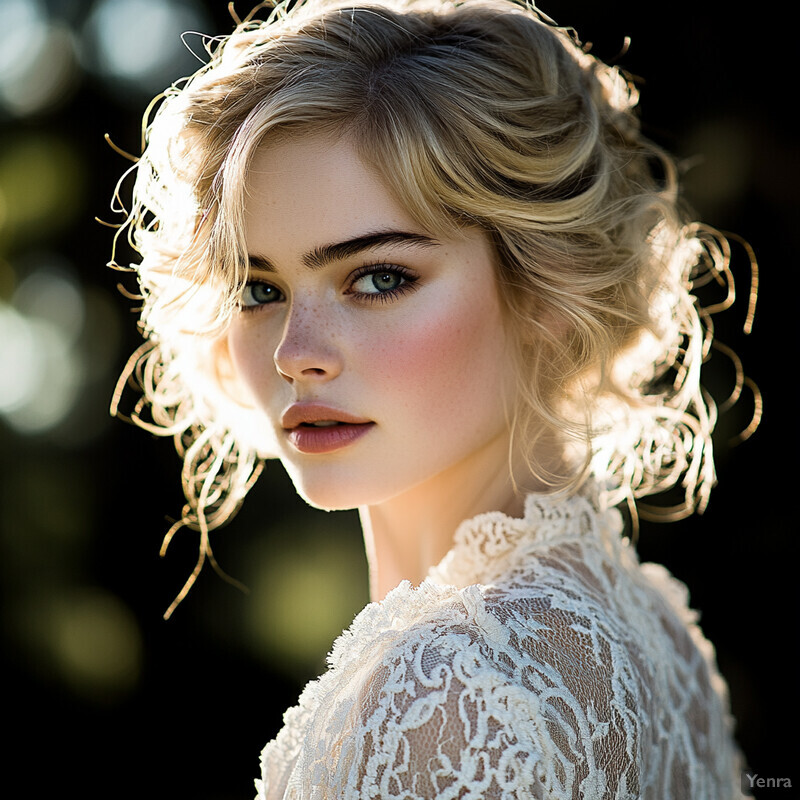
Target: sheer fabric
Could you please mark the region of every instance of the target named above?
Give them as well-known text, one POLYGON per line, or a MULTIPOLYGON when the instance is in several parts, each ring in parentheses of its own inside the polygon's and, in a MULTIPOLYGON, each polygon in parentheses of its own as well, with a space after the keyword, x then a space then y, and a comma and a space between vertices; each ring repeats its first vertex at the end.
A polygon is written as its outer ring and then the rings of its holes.
POLYGON ((567 499, 530 495, 523 520, 491 512, 461 524, 452 549, 417 589, 404 581, 381 602, 368 605, 333 645, 327 673, 304 689, 297 706, 286 712, 284 729, 263 751, 258 800, 305 800, 373 798, 489 800, 639 798, 651 800, 718 800, 742 797, 725 686, 716 669, 712 646, 704 639, 687 604, 687 589, 659 565, 641 563, 621 535, 621 518, 616 510, 599 510, 596 499, 580 495, 567 499))

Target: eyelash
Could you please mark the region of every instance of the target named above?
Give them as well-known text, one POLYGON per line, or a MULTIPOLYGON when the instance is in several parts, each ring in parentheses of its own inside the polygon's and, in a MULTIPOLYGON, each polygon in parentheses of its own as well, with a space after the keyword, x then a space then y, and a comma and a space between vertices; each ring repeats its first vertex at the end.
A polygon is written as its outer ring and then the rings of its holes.
MULTIPOLYGON (((345 293, 357 298, 359 302, 376 303, 388 303, 399 297, 415 290, 418 277, 410 270, 400 265, 384 263, 363 266, 353 272, 349 280, 349 286, 345 293), (352 290, 352 286, 359 280, 365 276, 386 273, 397 275, 403 279, 403 283, 393 289, 382 292, 358 292, 352 290)), ((257 303, 249 306, 240 303, 240 311, 247 313, 257 311, 274 303, 257 303)), ((270 286, 285 299, 281 290, 266 281, 253 280, 246 283, 246 288, 258 284, 270 286)))
POLYGON ((387 273, 397 275, 405 281, 395 288, 382 292, 356 292, 348 289, 347 294, 357 297, 359 301, 387 303, 418 288, 416 284, 419 278, 411 270, 399 265, 384 263, 377 263, 358 268, 352 275, 350 279, 350 288, 360 279, 372 275, 387 273))

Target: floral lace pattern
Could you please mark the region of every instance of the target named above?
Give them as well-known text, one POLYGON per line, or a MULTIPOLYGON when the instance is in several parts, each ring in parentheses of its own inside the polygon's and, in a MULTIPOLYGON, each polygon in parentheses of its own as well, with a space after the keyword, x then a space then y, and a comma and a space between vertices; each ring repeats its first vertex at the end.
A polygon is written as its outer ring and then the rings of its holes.
POLYGON ((270 800, 482 798, 493 800, 641 798, 648 800, 718 800, 742 797, 725 686, 714 665, 714 655, 688 607, 686 588, 659 565, 641 564, 620 534, 622 521, 615 510, 599 510, 594 498, 529 496, 524 520, 490 512, 460 525, 452 550, 417 589, 404 581, 381 602, 368 605, 333 645, 327 673, 304 689, 297 706, 286 712, 284 729, 262 752, 262 780, 257 782, 259 800, 270 800))

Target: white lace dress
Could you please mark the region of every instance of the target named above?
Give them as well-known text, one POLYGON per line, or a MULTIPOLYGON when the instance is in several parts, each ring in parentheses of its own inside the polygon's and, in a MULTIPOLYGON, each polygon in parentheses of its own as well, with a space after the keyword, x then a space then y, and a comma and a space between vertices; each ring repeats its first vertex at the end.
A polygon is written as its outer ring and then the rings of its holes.
POLYGON ((564 501, 533 494, 527 500, 524 520, 490 512, 461 524, 452 550, 417 589, 404 581, 381 602, 368 605, 334 644, 326 674, 306 687, 297 706, 286 712, 284 728, 262 753, 263 780, 257 782, 259 800, 277 799, 448 798, 558 799, 645 798, 649 800, 726 800, 740 797, 737 751, 733 743, 724 682, 715 669, 712 646, 703 637, 688 606, 686 588, 659 565, 642 564, 620 535, 621 521, 616 510, 598 511, 595 502, 581 495, 564 501))

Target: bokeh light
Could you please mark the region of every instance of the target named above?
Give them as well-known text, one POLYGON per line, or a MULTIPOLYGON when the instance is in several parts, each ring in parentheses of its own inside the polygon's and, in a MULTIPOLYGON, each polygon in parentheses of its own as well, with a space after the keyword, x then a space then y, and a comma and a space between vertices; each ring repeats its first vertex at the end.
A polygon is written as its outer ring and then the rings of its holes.
POLYGON ((49 19, 42 3, 37 0, 1 0, 0 5, 0 106, 14 116, 24 117, 40 112, 51 113, 67 101, 78 84, 80 73, 77 67, 75 37, 67 25, 49 19))
POLYGON ((279 671, 313 674, 320 666, 322 656, 329 651, 335 635, 348 626, 354 615, 368 600, 365 562, 362 542, 356 523, 348 524, 346 517, 327 516, 322 523, 284 530, 279 527, 252 542, 245 561, 250 570, 242 576, 251 591, 251 600, 248 604, 248 640, 254 651, 279 671))
POLYGON ((14 296, 14 306, 0 304, 0 412, 11 426, 22 433, 38 433, 56 426, 69 414, 79 394, 84 376, 83 360, 76 343, 83 326, 84 308, 82 296, 74 280, 66 270, 45 266, 31 273, 19 286, 14 296))
POLYGON ((42 665, 46 665, 51 679, 55 679, 75 694, 93 702, 114 702, 134 689, 141 675, 143 648, 140 630, 133 614, 117 597, 97 587, 58 588, 46 594, 29 598, 19 606, 18 619, 26 625, 28 642, 41 654, 42 665))
POLYGON ((85 317, 85 309, 82 295, 74 274, 64 262, 54 254, 41 253, 28 259, 37 263, 38 267, 21 281, 12 298, 13 305, 22 313, 30 317, 49 322, 57 328, 66 344, 72 345, 76 342, 83 328, 85 317))
POLYGON ((124 90, 133 89, 139 96, 156 94, 178 78, 195 70, 199 65, 196 57, 185 47, 175 46, 186 32, 203 32, 208 30, 207 20, 196 4, 174 0, 101 0, 95 7, 88 19, 84 32, 85 64, 91 70, 124 90))

